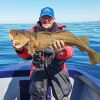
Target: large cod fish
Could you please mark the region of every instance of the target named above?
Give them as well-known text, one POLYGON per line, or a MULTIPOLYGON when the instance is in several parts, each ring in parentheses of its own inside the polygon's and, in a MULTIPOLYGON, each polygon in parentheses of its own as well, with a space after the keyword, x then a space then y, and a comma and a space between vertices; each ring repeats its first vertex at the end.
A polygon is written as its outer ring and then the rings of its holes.
POLYGON ((89 47, 89 44, 88 37, 84 36, 81 36, 77 37, 70 32, 66 31, 54 32, 44 32, 32 33, 28 31, 20 30, 12 29, 14 30, 10 30, 10 34, 9 35, 11 39, 15 44, 17 48, 19 48, 26 45, 27 43, 28 47, 28 53, 32 55, 33 57, 33 53, 34 54, 36 50, 41 49, 47 48, 47 47, 51 45, 54 40, 63 40, 66 46, 67 45, 72 46, 76 46, 80 51, 84 52, 88 52, 89 57, 92 64, 94 65, 100 62, 100 55, 95 52, 97 51, 95 51, 89 47))

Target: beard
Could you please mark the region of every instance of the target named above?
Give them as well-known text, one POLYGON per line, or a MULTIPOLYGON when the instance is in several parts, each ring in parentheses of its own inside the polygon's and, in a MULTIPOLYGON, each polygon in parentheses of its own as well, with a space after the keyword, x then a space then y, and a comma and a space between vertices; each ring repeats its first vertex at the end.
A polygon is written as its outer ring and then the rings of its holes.
POLYGON ((51 28, 53 24, 45 23, 46 24, 42 24, 42 27, 46 29, 47 29, 51 28))

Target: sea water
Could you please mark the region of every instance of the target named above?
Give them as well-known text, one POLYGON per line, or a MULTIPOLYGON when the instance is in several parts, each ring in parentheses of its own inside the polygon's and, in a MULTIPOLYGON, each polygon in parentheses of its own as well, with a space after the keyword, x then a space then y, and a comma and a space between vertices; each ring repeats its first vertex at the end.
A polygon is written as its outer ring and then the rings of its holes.
MULTIPOLYGON (((13 48, 12 43, 12 42, 9 38, 9 31, 12 29, 19 29, 30 30, 33 25, 34 24, 0 24, 0 69, 8 67, 8 65, 17 64, 28 63, 29 61, 21 59, 21 57, 20 59, 13 48)), ((89 43, 90 47, 96 51, 96 52, 100 53, 100 21, 96 21, 98 22, 88 22, 72 23, 62 23, 67 26, 65 29, 73 33, 74 35, 79 36, 88 36, 89 38, 89 43)), ((99 71, 100 69, 100 64, 96 64, 95 66, 93 65, 91 65, 88 54, 89 53, 85 52, 84 53, 79 51, 76 47, 74 47, 74 51, 75 51, 74 57, 66 61, 66 65, 67 64, 69 68, 71 64, 72 65, 76 67, 83 68, 84 68, 84 70, 90 71, 86 68, 90 68, 90 69, 95 67, 96 69, 97 67, 99 71)), ((94 73, 95 75, 95 72, 94 73)))

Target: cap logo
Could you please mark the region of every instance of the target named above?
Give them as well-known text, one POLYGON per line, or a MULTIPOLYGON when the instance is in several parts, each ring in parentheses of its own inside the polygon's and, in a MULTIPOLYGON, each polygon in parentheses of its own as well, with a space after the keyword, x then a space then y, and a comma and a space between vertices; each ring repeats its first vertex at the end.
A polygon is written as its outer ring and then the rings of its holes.
POLYGON ((51 12, 50 9, 46 8, 45 11, 47 12, 51 12))

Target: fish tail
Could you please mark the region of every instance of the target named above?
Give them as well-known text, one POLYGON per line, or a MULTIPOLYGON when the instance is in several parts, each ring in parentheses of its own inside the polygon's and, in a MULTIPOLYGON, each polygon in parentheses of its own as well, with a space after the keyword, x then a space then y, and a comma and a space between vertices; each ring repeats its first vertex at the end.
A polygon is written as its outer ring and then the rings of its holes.
POLYGON ((100 63, 100 54, 96 53, 93 49, 92 52, 93 53, 89 53, 89 57, 92 64, 94 65, 98 63, 100 63))

